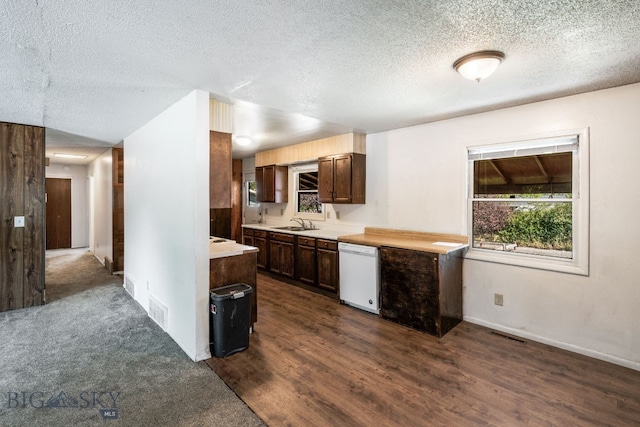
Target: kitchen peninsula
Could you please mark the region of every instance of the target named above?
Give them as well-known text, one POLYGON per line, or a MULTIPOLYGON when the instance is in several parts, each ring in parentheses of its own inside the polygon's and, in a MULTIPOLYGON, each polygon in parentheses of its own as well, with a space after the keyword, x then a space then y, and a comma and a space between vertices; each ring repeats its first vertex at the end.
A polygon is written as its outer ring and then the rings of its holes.
POLYGON ((210 274, 210 289, 212 289, 236 283, 244 283, 252 287, 253 291, 251 295, 251 326, 257 321, 257 289, 256 264, 258 248, 251 246, 236 243, 235 241, 216 237, 210 237, 209 242, 210 274))
POLYGON ((462 259, 468 245, 468 236, 367 227, 363 234, 338 237, 338 241, 353 244, 378 247, 380 256, 380 315, 388 320, 441 337, 463 320, 462 301, 463 296, 462 281, 462 259))

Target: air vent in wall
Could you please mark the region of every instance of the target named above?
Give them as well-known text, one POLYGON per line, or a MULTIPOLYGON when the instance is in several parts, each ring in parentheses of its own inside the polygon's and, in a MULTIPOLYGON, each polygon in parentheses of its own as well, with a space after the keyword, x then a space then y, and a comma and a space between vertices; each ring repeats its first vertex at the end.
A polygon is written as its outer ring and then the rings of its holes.
POLYGON ((507 339, 511 341, 520 343, 521 344, 526 344, 526 341, 522 339, 506 334, 499 332, 494 331, 490 331, 491 334, 494 335, 507 339))
POLYGON ((126 276, 125 281, 125 289, 134 299, 135 297, 135 281, 128 276, 126 276))
POLYGON ((162 329, 166 331, 167 327, 168 313, 168 308, 152 297, 149 297, 149 317, 157 323, 162 329))

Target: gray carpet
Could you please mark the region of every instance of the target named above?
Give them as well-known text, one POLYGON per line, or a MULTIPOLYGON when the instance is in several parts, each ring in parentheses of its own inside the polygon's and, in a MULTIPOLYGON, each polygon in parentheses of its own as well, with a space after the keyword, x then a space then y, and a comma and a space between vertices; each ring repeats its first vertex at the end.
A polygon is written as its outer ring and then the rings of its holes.
POLYGON ((265 424, 202 362, 194 364, 182 351, 147 315, 145 311, 125 292, 118 277, 109 275, 90 253, 70 253, 47 258, 47 291, 56 296, 45 306, 0 313, 0 425, 5 426, 117 426, 261 426, 265 424), (66 283, 56 282, 62 275, 67 275, 66 283), (70 263, 70 257, 80 258, 70 263))

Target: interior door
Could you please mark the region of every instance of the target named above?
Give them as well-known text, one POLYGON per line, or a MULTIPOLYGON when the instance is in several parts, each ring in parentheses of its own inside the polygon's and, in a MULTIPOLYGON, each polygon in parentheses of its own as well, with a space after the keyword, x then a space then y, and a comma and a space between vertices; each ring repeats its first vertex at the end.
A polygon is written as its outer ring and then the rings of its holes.
POLYGON ((63 178, 46 178, 46 250, 50 249, 71 248, 71 179, 63 178))

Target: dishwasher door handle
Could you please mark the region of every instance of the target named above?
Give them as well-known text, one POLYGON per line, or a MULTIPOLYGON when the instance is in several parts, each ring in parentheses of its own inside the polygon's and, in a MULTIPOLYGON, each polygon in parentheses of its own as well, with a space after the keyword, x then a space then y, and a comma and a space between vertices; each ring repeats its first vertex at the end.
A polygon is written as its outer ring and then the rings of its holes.
POLYGON ((374 246, 369 246, 352 244, 341 242, 338 245, 339 252, 352 254, 356 255, 367 256, 377 256, 378 252, 378 248, 374 246))

